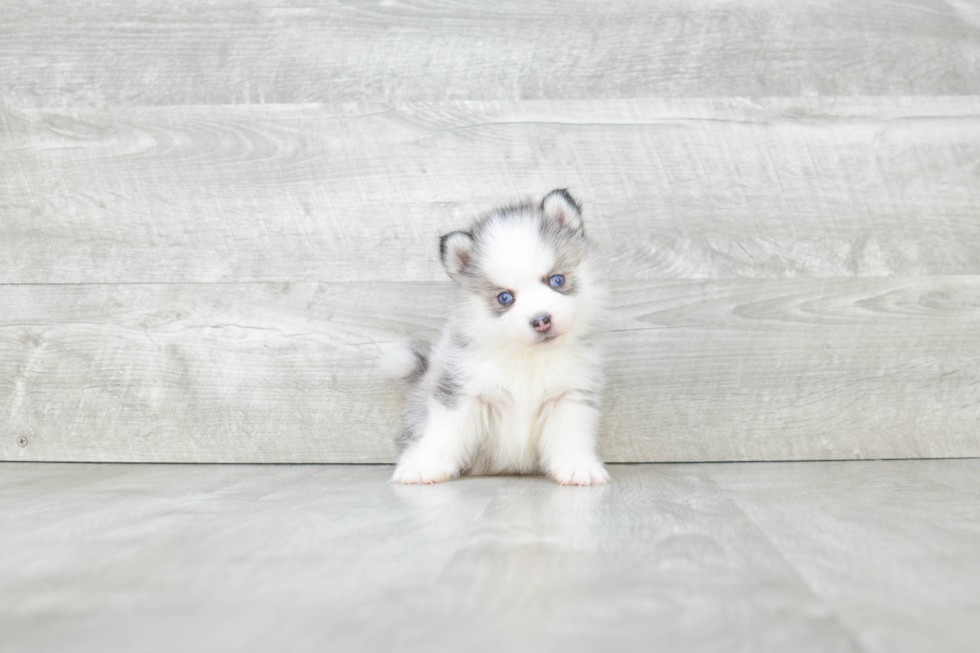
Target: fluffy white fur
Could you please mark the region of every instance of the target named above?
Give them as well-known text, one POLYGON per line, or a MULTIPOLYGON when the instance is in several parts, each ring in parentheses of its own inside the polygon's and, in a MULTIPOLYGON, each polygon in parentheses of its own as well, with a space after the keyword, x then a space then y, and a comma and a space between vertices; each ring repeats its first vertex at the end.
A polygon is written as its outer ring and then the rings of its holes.
POLYGON ((389 355, 389 371, 407 380, 409 388, 404 414, 406 427, 398 441, 403 450, 392 480, 401 483, 432 483, 454 479, 461 474, 546 473, 562 484, 587 485, 605 483, 610 479, 595 451, 603 382, 602 357, 597 341, 605 296, 597 278, 595 246, 585 237, 579 206, 567 192, 556 189, 538 205, 524 204, 495 211, 477 220, 469 231, 448 233, 441 241, 442 262, 456 285, 448 321, 430 355, 420 349, 389 355), (502 302, 500 293, 509 293, 512 301, 502 302))
POLYGON ((408 377, 413 371, 417 364, 417 357, 414 351, 408 347, 403 345, 396 345, 383 348, 378 361, 378 368, 385 377, 393 379, 400 379, 408 377))

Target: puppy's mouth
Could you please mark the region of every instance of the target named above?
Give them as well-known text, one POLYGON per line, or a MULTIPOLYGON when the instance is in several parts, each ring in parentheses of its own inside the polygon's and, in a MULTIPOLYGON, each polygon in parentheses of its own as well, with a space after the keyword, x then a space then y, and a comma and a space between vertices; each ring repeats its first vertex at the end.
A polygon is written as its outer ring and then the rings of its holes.
POLYGON ((556 332, 549 332, 547 333, 536 333, 537 339, 535 344, 540 344, 554 341, 563 334, 556 332))

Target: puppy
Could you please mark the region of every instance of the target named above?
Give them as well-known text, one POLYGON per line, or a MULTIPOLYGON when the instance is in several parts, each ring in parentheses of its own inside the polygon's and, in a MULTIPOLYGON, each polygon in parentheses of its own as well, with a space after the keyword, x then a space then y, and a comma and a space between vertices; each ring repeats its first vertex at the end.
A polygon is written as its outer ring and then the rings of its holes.
POLYGON ((546 473, 562 484, 587 485, 608 483, 609 477, 596 453, 596 434, 600 418, 600 397, 604 382, 598 337, 605 296, 598 279, 597 248, 584 234, 580 206, 565 189, 551 191, 540 204, 525 203, 492 211, 475 221, 469 230, 453 232, 440 237, 441 262, 455 284, 446 325, 435 347, 417 346, 387 353, 388 374, 405 380, 409 389, 403 413, 404 428, 398 438, 400 457, 392 481, 406 484, 442 482, 467 474, 546 473))

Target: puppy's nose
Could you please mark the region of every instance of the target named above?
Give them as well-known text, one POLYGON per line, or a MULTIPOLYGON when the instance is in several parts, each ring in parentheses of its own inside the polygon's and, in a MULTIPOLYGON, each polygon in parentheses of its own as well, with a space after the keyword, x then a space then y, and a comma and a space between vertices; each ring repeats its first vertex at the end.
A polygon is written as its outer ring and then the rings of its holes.
POLYGON ((549 314, 542 314, 537 316, 532 320, 531 324, 535 331, 543 333, 548 332, 551 326, 551 319, 549 314))

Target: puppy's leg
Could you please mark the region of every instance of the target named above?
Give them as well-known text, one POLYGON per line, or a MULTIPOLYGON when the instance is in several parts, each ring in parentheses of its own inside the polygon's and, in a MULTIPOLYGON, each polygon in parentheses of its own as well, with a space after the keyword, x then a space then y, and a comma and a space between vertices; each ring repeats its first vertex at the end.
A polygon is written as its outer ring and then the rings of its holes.
POLYGON ((566 395, 554 404, 544 423, 539 444, 540 463, 543 470, 562 485, 590 485, 607 483, 610 478, 596 452, 596 435, 600 414, 597 407, 574 396, 566 395))
POLYGON ((462 400, 452 409, 437 401, 431 400, 428 407, 428 419, 422 436, 403 453, 396 467, 392 481, 408 484, 441 482, 457 478, 464 467, 472 457, 480 437, 480 424, 479 403, 472 400, 462 400))

